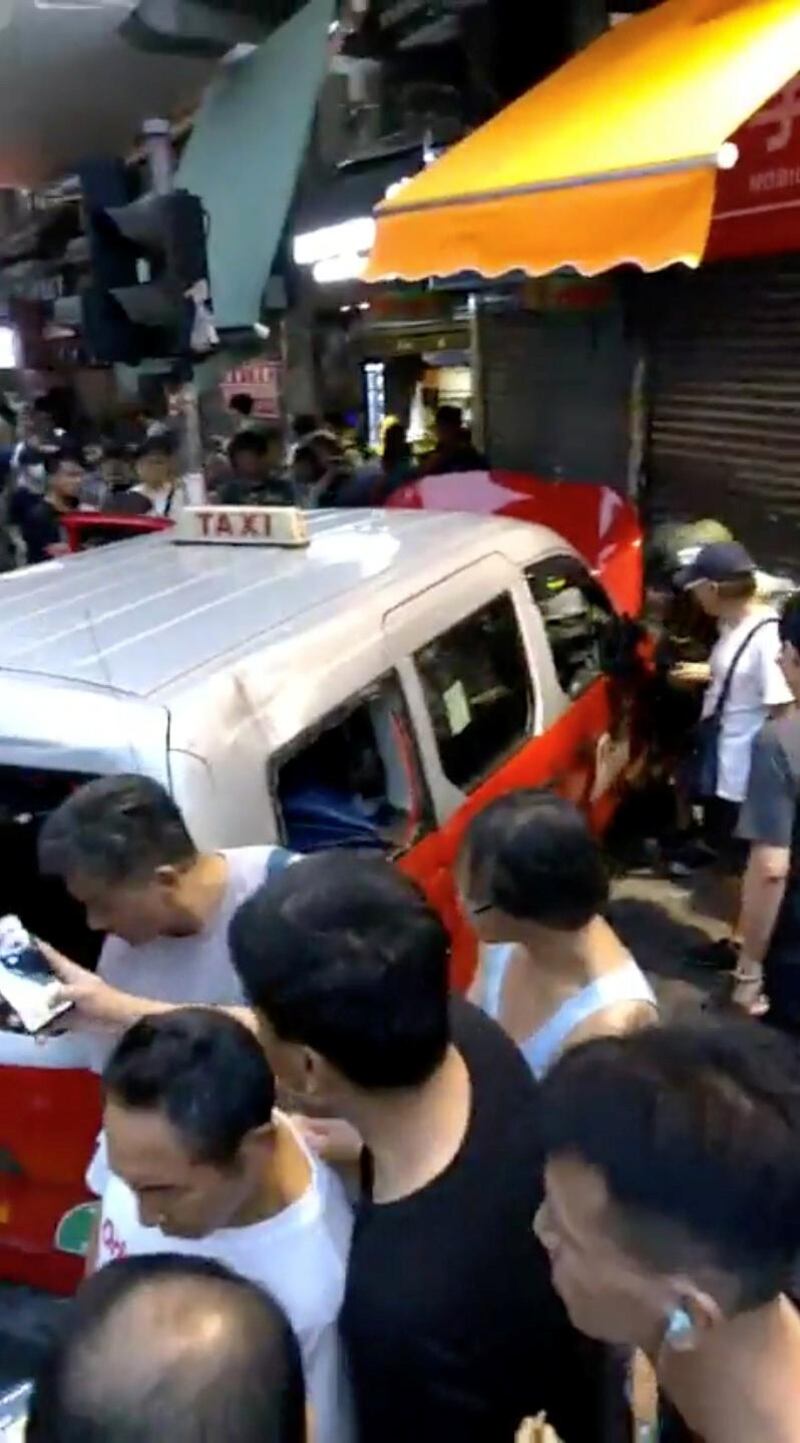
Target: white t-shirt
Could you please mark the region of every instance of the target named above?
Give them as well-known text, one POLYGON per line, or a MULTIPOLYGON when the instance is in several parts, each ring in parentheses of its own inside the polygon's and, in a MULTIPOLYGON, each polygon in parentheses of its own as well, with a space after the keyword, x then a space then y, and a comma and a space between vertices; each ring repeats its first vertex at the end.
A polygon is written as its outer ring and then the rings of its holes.
MULTIPOLYGON (((717 794, 720 798, 741 804, 747 792, 753 743, 767 717, 770 708, 790 704, 793 698, 777 662, 781 648, 778 626, 773 622, 760 628, 740 658, 734 674, 721 721, 717 794)), ((714 712, 733 659, 745 638, 761 620, 771 616, 777 622, 777 614, 768 606, 751 613, 734 625, 720 622, 720 635, 710 657, 711 681, 704 698, 703 716, 708 717, 714 712)))
POLYGON ((348 1443, 352 1436, 351 1403, 337 1321, 343 1300, 352 1228, 352 1214, 341 1183, 334 1173, 312 1154, 287 1118, 276 1112, 277 1124, 291 1130, 309 1165, 312 1179, 304 1195, 276 1216, 250 1226, 220 1230, 203 1239, 178 1239, 140 1223, 137 1199, 125 1182, 109 1170, 105 1138, 102 1133, 86 1179, 88 1189, 101 1199, 97 1268, 123 1257, 167 1252, 213 1259, 268 1291, 281 1304, 300 1342, 316 1443, 348 1443))
MULTIPOLYGON (((185 937, 161 937, 138 946, 132 946, 116 936, 108 936, 103 946, 98 967, 98 975, 111 985, 134 995, 175 1004, 210 1006, 245 1006, 246 1000, 228 947, 228 929, 233 916, 240 904, 254 892, 267 877, 269 859, 275 848, 271 846, 241 848, 223 852, 228 865, 228 880, 224 897, 203 932, 185 937)), ((116 1040, 116 1033, 94 1032, 88 1035, 91 1063, 95 1070, 101 1071, 116 1040)))
POLYGON ((137 484, 130 488, 132 492, 146 497, 151 503, 150 515, 155 517, 176 519, 186 504, 185 486, 183 482, 176 482, 174 486, 154 492, 141 484, 137 484))

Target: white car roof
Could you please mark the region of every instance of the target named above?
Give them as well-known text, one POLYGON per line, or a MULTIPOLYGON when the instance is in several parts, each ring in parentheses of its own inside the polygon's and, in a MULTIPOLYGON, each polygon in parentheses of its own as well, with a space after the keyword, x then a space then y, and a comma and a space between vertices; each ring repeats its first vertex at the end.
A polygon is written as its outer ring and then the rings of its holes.
POLYGON ((146 698, 232 651, 263 643, 272 632, 281 641, 328 615, 331 607, 353 606, 354 623, 378 626, 384 612, 463 566, 496 550, 521 563, 569 546, 548 528, 511 520, 429 512, 377 511, 323 511, 310 514, 310 546, 298 550, 174 543, 166 532, 98 549, 0 576, 0 670, 65 680, 146 698))

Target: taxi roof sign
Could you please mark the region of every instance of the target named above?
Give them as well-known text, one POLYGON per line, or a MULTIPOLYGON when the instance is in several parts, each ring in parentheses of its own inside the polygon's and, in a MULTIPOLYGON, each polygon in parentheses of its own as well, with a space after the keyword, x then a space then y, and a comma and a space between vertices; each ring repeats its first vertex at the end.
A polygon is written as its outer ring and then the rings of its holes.
POLYGON ((216 544, 227 545, 302 547, 309 545, 307 514, 299 508, 284 506, 261 507, 209 505, 185 508, 178 517, 169 538, 179 544, 206 545, 216 544))

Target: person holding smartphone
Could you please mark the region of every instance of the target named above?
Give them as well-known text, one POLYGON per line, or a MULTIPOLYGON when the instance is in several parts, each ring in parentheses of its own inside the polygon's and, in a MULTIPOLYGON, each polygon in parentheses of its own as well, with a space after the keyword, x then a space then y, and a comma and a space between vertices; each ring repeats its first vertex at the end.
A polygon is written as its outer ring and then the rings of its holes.
POLYGON ((38 844, 41 872, 61 878, 72 896, 84 906, 89 927, 106 935, 95 974, 41 944, 62 985, 63 999, 74 1005, 70 1025, 88 1030, 92 1065, 101 1071, 119 1033, 143 1017, 188 1003, 232 1009, 248 1026, 253 1022, 228 946, 228 927, 235 911, 273 869, 295 859, 281 847, 263 846, 208 853, 197 849, 177 805, 161 785, 149 777, 123 774, 90 782, 73 793, 45 822, 38 844))

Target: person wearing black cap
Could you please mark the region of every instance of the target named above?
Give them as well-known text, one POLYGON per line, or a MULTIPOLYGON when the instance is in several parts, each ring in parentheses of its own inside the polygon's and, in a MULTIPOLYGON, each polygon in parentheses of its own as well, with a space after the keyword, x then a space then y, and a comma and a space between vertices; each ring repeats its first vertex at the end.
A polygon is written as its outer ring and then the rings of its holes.
MULTIPOLYGON (((734 541, 719 542, 703 547, 693 561, 674 578, 679 589, 691 592, 704 612, 717 621, 719 636, 707 664, 691 664, 675 669, 675 681, 707 685, 702 712, 707 756, 699 756, 696 794, 703 803, 707 836, 728 874, 738 877, 745 866, 746 850, 737 835, 740 808, 747 792, 754 742, 767 719, 792 703, 792 696, 779 665, 780 648, 777 613, 758 599, 756 565, 744 547, 734 541)), ((722 966, 736 962, 730 945, 716 956, 722 966)))

